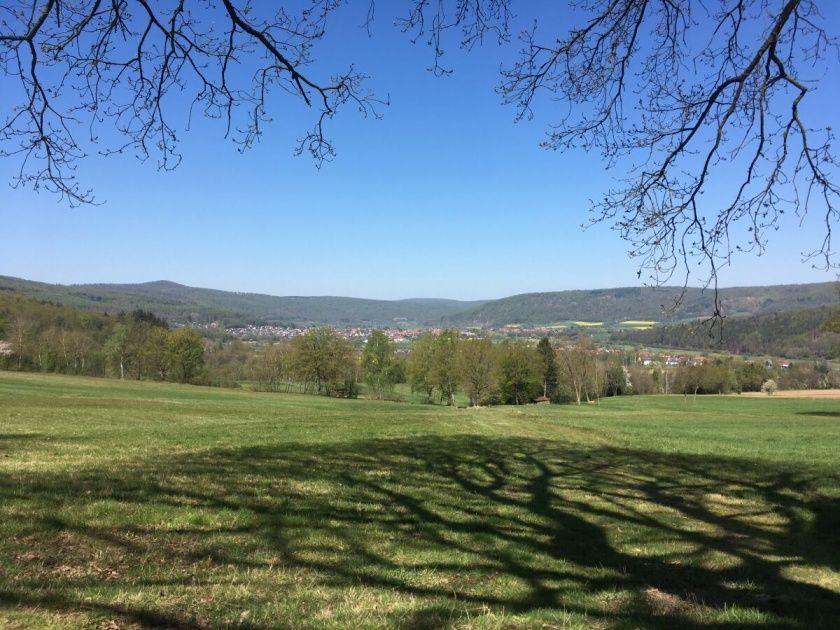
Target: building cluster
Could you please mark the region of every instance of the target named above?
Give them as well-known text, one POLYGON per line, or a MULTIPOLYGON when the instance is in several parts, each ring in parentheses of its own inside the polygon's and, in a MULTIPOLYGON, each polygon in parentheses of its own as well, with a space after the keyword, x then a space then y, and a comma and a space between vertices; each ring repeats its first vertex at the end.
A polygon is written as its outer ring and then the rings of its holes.
MULTIPOLYGON (((198 327, 212 331, 223 332, 232 337, 245 341, 277 341, 288 340, 305 333, 318 326, 290 326, 270 324, 254 324, 224 328, 216 322, 198 327)), ((365 343, 372 331, 380 329, 391 342, 403 347, 425 334, 439 334, 442 329, 438 328, 415 327, 415 328, 350 326, 343 328, 334 328, 339 336, 357 344, 365 343)), ((703 366, 707 361, 706 356, 696 355, 673 354, 662 352, 640 351, 635 354, 635 363, 645 367, 703 366)), ((557 328, 506 326, 495 329, 478 330, 473 328, 458 330, 462 338, 475 338, 494 333, 505 333, 505 336, 535 341, 538 335, 546 336, 549 332, 557 333, 557 328)), ((593 351, 599 356, 624 353, 626 351, 618 347, 596 346, 593 351)), ((779 367, 787 369, 791 365, 789 361, 779 361, 779 367)), ((766 367, 773 367, 773 361, 767 361, 766 367)), ((5 350, 0 341, 0 355, 5 350)), ((566 340, 567 345, 572 345, 572 340, 566 340)))
POLYGON ((550 336, 565 332, 569 326, 564 325, 538 326, 527 326, 516 324, 501 326, 488 329, 501 335, 524 336, 550 336))
POLYGON ((667 367, 688 366, 697 366, 704 365, 707 360, 705 356, 694 356, 663 354, 659 354, 648 352, 639 352, 637 355, 637 362, 645 367, 659 365, 663 365, 667 367))
MULTIPOLYGON (((289 326, 265 324, 251 324, 244 326, 223 328, 225 334, 243 340, 253 340, 257 339, 270 340, 287 340, 303 334, 317 326, 289 326)), ((379 328, 386 336, 390 340, 395 343, 408 343, 421 336, 428 333, 439 333, 440 329, 420 328, 379 328)), ((334 328, 340 337, 351 341, 364 342, 375 328, 369 327, 350 326, 343 328, 334 328)), ((218 324, 208 324, 207 329, 220 330, 218 324)), ((464 332, 464 336, 474 336, 474 333, 464 332)))

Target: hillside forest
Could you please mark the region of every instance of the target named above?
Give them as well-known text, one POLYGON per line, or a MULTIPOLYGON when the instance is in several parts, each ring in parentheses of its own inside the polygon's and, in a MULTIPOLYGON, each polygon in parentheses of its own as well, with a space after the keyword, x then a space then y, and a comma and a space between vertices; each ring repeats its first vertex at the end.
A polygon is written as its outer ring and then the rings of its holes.
MULTIPOLYGON (((638 347, 600 347, 584 335, 539 340, 536 344, 523 339, 492 340, 452 329, 429 331, 406 348, 398 348, 382 331, 374 330, 364 342, 353 343, 328 326, 314 327, 288 341, 260 343, 205 338, 194 327, 173 327, 151 312, 140 310, 113 315, 83 311, 7 292, 0 292, 0 368, 16 370, 173 382, 350 397, 362 395, 375 398, 407 399, 444 404, 521 404, 535 402, 586 402, 605 396, 658 393, 715 394, 779 388, 788 389, 830 388, 840 386, 840 375, 824 360, 785 361, 749 360, 733 356, 690 356, 675 360, 650 360, 638 347)), ((824 336, 836 342, 837 332, 825 332, 824 336)))

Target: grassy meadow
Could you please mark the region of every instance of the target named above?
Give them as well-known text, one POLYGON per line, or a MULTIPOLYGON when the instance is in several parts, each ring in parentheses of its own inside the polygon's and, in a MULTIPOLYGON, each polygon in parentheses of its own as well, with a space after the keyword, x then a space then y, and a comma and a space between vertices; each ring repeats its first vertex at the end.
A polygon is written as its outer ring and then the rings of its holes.
POLYGON ((222 390, 185 386, 0 372, 0 628, 319 628, 707 628, 835 628, 840 626, 840 402, 827 400, 718 397, 626 397, 587 406, 538 406, 471 409, 222 390))

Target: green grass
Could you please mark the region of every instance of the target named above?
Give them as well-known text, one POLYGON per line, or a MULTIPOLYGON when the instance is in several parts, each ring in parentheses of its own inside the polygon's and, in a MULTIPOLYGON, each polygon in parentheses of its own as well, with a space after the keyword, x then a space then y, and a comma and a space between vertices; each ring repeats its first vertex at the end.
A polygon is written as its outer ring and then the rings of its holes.
POLYGON ((49 376, 0 373, 0 628, 236 627, 569 628, 837 627, 840 606, 840 404, 830 401, 661 397, 613 399, 599 405, 465 409, 49 376))

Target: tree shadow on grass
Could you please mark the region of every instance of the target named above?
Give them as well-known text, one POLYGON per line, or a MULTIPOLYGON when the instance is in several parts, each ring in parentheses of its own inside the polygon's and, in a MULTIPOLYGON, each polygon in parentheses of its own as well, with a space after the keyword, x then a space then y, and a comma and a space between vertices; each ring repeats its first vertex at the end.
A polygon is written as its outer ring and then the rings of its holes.
POLYGON ((832 418, 836 418, 840 417, 840 411, 832 411, 819 410, 815 411, 806 411, 796 412, 796 415, 823 417, 832 418))
POLYGON ((0 478, 0 501, 15 507, 8 524, 18 532, 2 563, 18 562, 14 588, 0 569, 0 603, 53 610, 78 607, 146 627, 217 627, 225 621, 225 610, 255 609, 245 625, 267 627, 314 624, 314 617, 278 618, 281 609, 273 598, 278 588, 289 601, 317 601, 317 615, 334 608, 334 617, 318 617, 319 625, 385 625, 408 628, 460 626, 484 614, 488 625, 539 625, 566 622, 602 626, 690 628, 722 626, 832 628, 840 618, 837 572, 840 570, 840 504, 825 491, 839 480, 819 478, 808 472, 733 459, 692 456, 616 447, 586 447, 544 440, 478 438, 477 435, 366 440, 334 445, 291 444, 258 448, 215 449, 137 465, 121 470, 89 470, 66 475, 29 474, 0 478), (141 595, 143 606, 129 607, 105 596, 86 601, 77 594, 103 582, 91 564, 105 564, 106 578, 116 591, 141 595), (55 577, 49 541, 62 536, 63 562, 79 569, 55 577), (163 598, 155 609, 155 595, 190 587, 197 593, 191 600, 163 598), (248 574, 254 582, 243 600, 241 589, 224 590, 231 580, 248 574), (356 604, 341 603, 341 593, 357 593, 356 604), (113 504, 100 521, 91 512, 113 504), (158 576, 135 567, 160 566, 158 576), (108 566, 119 566, 116 577, 107 578, 108 566))
POLYGON ((46 437, 40 433, 0 433, 0 450, 10 450, 20 443, 24 442, 37 441, 43 440, 46 437))

